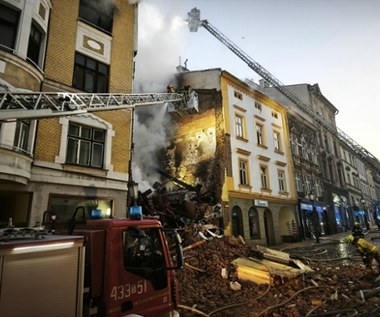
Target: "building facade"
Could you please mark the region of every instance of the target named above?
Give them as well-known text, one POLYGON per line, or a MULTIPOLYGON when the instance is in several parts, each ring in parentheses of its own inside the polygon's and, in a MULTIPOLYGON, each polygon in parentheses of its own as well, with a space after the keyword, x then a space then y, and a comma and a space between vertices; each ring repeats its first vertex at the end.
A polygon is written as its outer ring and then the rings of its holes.
POLYGON ((292 148, 293 161, 295 166, 295 177, 296 187, 304 190, 297 190, 299 204, 301 231, 304 237, 309 237, 308 220, 305 215, 315 206, 321 226, 322 234, 331 234, 351 230, 354 220, 359 220, 363 227, 369 228, 370 224, 374 224, 374 207, 377 200, 376 181, 379 170, 379 161, 367 155, 366 151, 340 130, 336 126, 335 117, 338 112, 337 108, 322 94, 318 84, 312 85, 303 84, 286 86, 289 91, 299 99, 302 104, 312 110, 315 115, 311 118, 308 111, 304 111, 274 88, 269 86, 262 82, 260 86, 263 92, 287 107, 289 112, 289 126, 292 148), (304 157, 309 156, 302 143, 298 142, 299 136, 293 134, 296 130, 304 129, 302 121, 308 122, 309 136, 305 143, 310 149, 311 162, 304 161, 300 163, 299 152, 305 152, 304 157), (303 170, 307 170, 311 177, 301 177, 303 170))
POLYGON ((226 233, 242 237, 247 241, 267 245, 274 245, 286 240, 297 239, 296 197, 291 159, 286 109, 226 71, 212 69, 208 70, 183 72, 178 75, 180 87, 189 86, 197 92, 199 97, 199 114, 185 118, 176 119, 179 129, 174 139, 172 156, 178 159, 172 166, 172 173, 189 183, 200 183, 215 194, 216 200, 221 203, 223 214, 223 226, 226 233), (182 160, 177 158, 180 151, 182 160))
MULTIPOLYGON (((103 217, 126 216, 127 190, 130 163, 132 110, 109 111, 39 120, 21 120, 9 123, 1 123, 0 138, 1 163, 0 178, 0 201, 5 211, 0 214, 0 225, 6 225, 11 217, 14 225, 23 226, 46 222, 43 216, 55 214, 57 223, 67 223, 76 211, 79 218, 92 212, 103 217)), ((94 93, 131 93, 133 88, 134 57, 137 52, 135 47, 137 30, 137 4, 131 4, 127 1, 99 2, 84 0, 56 1, 51 0, 1 0, 0 5, 1 16, 0 33, 8 35, 0 37, 0 76, 2 89, 12 91, 94 93)))

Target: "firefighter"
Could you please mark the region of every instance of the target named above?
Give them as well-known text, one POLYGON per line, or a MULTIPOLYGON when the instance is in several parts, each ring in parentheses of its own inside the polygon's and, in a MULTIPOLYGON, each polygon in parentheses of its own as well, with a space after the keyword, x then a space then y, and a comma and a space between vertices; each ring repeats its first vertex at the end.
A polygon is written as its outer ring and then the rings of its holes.
POLYGON ((364 238, 364 234, 359 222, 355 221, 352 229, 352 234, 354 237, 363 238, 364 238))
POLYGON ((167 86, 167 92, 170 93, 175 93, 176 91, 174 87, 170 84, 167 86))
POLYGON ((357 252, 361 255, 362 259, 363 262, 369 271, 373 273, 371 265, 374 259, 377 261, 378 266, 379 270, 378 272, 380 273, 380 252, 378 248, 376 246, 364 239, 359 237, 355 237, 354 235, 349 235, 347 238, 347 242, 352 244, 352 245, 356 247, 357 252))

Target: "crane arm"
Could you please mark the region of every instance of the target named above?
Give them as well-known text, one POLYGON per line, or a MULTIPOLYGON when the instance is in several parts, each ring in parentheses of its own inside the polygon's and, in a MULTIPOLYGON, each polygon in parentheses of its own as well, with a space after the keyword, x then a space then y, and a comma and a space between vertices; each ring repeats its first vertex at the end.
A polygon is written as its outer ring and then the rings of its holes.
POLYGON ((300 109, 309 115, 309 116, 335 136, 337 137, 348 146, 357 153, 371 166, 380 171, 380 162, 374 156, 359 145, 335 126, 326 121, 310 107, 303 102, 279 80, 262 66, 254 60, 216 28, 206 20, 200 20, 200 10, 194 7, 188 14, 188 18, 187 20, 190 32, 196 32, 200 26, 205 28, 209 32, 236 55, 261 77, 275 88, 282 94, 290 100, 300 109))
POLYGON ((72 93, 64 92, 60 93, 42 92, 27 92, 25 93, 11 92, 0 93, 0 121, 11 121, 23 119, 32 119, 45 118, 57 116, 73 115, 90 112, 134 108, 138 106, 168 103, 172 105, 171 109, 178 112, 182 111, 191 110, 198 107, 196 93, 192 91, 192 95, 175 93, 160 93, 128 94, 114 93, 108 94, 86 93, 72 93))

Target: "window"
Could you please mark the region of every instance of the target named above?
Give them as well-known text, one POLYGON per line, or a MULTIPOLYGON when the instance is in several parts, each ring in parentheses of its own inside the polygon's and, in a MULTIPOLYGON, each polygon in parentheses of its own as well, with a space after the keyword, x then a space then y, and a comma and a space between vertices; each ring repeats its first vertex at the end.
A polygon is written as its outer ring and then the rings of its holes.
POLYGON ((256 102, 255 103, 255 108, 259 110, 260 112, 262 109, 262 107, 260 103, 256 102))
POLYGON ((242 116, 236 115, 235 118, 236 136, 236 137, 240 138, 244 138, 244 129, 243 125, 244 119, 242 116))
POLYGON ((31 30, 29 38, 28 51, 27 56, 34 64, 39 65, 39 60, 42 41, 43 34, 38 30, 36 26, 32 23, 31 28, 31 30))
POLYGON ((302 190, 302 186, 301 177, 299 172, 296 172, 295 175, 295 183, 297 192, 301 192, 302 190))
POLYGON ((249 224, 249 228, 250 238, 253 239, 258 239, 260 238, 259 223, 259 218, 257 210, 251 207, 249 210, 248 214, 249 224))
POLYGON ((303 144, 301 143, 302 142, 297 140, 297 152, 299 156, 303 157, 304 155, 304 151, 303 144))
POLYGON ((91 58, 85 56, 79 53, 76 53, 75 58, 75 63, 73 83, 73 87, 74 87, 87 92, 92 92, 103 93, 108 91, 108 87, 109 69, 108 65, 99 62, 91 58))
POLYGON ((281 152, 280 134, 278 131, 274 131, 273 134, 274 143, 274 147, 275 151, 280 152, 281 152))
POLYGON ((292 137, 290 140, 292 154, 297 155, 298 155, 297 140, 295 137, 292 137))
POLYGON ((269 189, 268 184, 267 168, 265 166, 261 166, 260 169, 261 183, 261 187, 264 189, 269 189))
POLYGON ((110 199, 99 197, 68 196, 64 195, 53 194, 49 196, 49 205, 48 209, 50 213, 56 214, 56 220, 57 224, 62 226, 67 225, 68 221, 74 218, 77 221, 82 221, 86 219, 97 218, 95 219, 101 218, 106 219, 111 217, 112 213, 113 201, 110 199))
POLYGON ((20 151, 27 152, 28 147, 29 131, 30 125, 30 121, 25 120, 23 121, 17 121, 16 126, 14 141, 13 147, 14 146, 14 151, 20 151))
POLYGON ((257 144, 260 145, 264 145, 263 132, 263 126, 258 124, 256 126, 256 130, 257 144))
MULTIPOLYGON (((133 294, 133 292, 144 293, 147 291, 148 285, 147 281, 150 282, 155 290, 159 290, 168 286, 167 271, 164 269, 168 266, 165 259, 165 253, 162 239, 158 228, 141 228, 137 227, 130 227, 125 231, 123 233, 123 249, 124 268, 125 270, 143 278, 136 282, 135 290, 127 287, 125 291, 129 294, 133 294)), ((115 287, 111 294, 111 298, 118 298, 118 293, 115 287)))
POLYGON ((84 0, 80 0, 79 17, 85 21, 97 27, 110 33, 112 32, 113 16, 116 7, 112 3, 112 1, 104 1, 84 0))
POLYGON ((240 100, 244 99, 243 98, 243 95, 237 91, 234 91, 234 97, 240 100))
POLYGON ((0 48, 8 51, 12 51, 15 47, 16 40, 18 27, 19 17, 19 12, 16 11, 6 6, 0 4, 0 48))
POLYGON ((278 119, 278 112, 274 111, 271 112, 272 117, 278 119))
POLYGON ((104 148, 105 138, 105 131, 103 130, 93 128, 70 123, 68 133, 68 137, 66 163, 99 168, 103 167, 104 148))
POLYGON ((246 160, 239 160, 239 170, 240 184, 243 185, 249 185, 248 178, 248 164, 246 160))
POLYGON ((280 192, 284 192, 286 191, 285 176, 285 172, 282 170, 278 170, 278 178, 279 190, 280 192))

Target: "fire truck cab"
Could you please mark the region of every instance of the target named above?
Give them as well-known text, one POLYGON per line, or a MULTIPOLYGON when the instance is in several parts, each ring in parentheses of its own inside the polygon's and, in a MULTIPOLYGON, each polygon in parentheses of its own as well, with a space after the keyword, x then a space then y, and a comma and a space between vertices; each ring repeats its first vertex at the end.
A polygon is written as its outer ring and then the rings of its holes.
POLYGON ((164 230, 158 220, 102 219, 91 219, 76 225, 73 235, 51 235, 38 228, 5 228, 0 231, 0 317, 32 316, 39 317, 77 317, 81 316, 114 317, 142 316, 147 317, 174 316, 178 298, 178 287, 174 269, 183 267, 183 259, 181 241, 177 232, 164 230), (168 241, 177 249, 170 251, 168 241))

